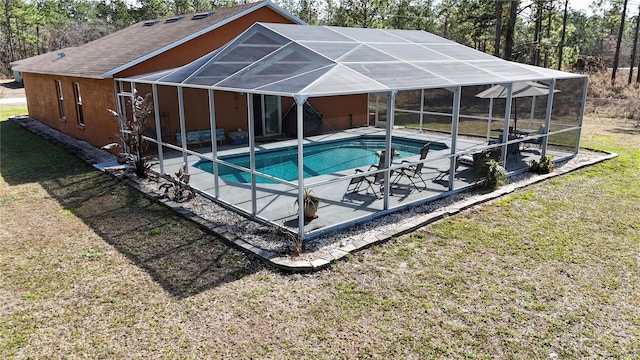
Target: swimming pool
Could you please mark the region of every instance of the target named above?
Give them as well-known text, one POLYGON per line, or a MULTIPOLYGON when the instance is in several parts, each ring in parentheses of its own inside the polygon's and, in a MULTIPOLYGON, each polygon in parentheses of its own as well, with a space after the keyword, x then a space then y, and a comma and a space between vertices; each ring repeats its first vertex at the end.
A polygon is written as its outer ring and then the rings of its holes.
MULTIPOLYGON (((378 163, 379 159, 377 152, 385 148, 385 137, 364 136, 362 137, 311 144, 305 144, 304 149, 304 177, 307 178, 355 168, 367 167, 378 163)), ((296 180, 298 175, 297 156, 297 146, 292 146, 268 150, 256 151, 256 171, 289 181, 296 180)), ((421 141, 403 138, 393 138, 392 147, 396 150, 394 160, 418 155, 425 142, 421 141)), ((228 166, 220 165, 218 168, 220 177, 226 181, 238 183, 250 183, 250 174, 228 166)), ((250 167, 249 153, 225 156, 219 158, 224 161, 247 168, 250 167)), ((213 173, 213 163, 208 160, 200 160, 193 166, 206 172, 213 173)), ((447 145, 439 142, 431 142, 431 150, 447 149, 447 145)), ((276 183, 268 179, 258 176, 255 182, 262 183, 276 183)))

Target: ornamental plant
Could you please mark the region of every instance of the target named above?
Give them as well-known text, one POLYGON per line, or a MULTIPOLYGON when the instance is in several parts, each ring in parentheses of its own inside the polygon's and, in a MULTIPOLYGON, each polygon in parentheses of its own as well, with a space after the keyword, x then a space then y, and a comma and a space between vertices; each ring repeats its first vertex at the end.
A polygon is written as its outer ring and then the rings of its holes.
POLYGON ((137 95, 137 90, 133 98, 126 102, 132 116, 128 117, 124 114, 120 114, 112 109, 107 110, 118 122, 120 128, 119 137, 122 144, 112 143, 104 146, 103 149, 110 149, 118 147, 123 147, 123 151, 119 154, 121 161, 130 164, 139 178, 145 178, 152 166, 156 163, 154 158, 145 154, 148 147, 148 142, 144 139, 143 134, 148 127, 154 111, 154 106, 151 93, 147 93, 144 97, 137 95))
POLYGON ((542 157, 539 162, 535 160, 531 160, 530 168, 531 172, 538 174, 548 174, 554 170, 554 165, 552 156, 547 155, 542 157))

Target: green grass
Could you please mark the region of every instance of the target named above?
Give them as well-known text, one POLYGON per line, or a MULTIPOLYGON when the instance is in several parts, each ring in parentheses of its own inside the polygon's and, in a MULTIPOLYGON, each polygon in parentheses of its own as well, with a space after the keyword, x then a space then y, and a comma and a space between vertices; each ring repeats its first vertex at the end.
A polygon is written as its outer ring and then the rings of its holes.
POLYGON ((618 152, 618 158, 538 184, 433 224, 415 232, 359 252, 321 272, 310 274, 282 274, 223 244, 218 239, 115 180, 8 121, 0 121, 0 274, 0 293, 3 297, 0 327, 0 358, 295 358, 318 359, 386 358, 539 359, 556 355, 563 359, 606 358, 632 359, 640 353, 640 262, 638 256, 640 245, 640 132, 621 119, 587 118, 582 145, 618 152))

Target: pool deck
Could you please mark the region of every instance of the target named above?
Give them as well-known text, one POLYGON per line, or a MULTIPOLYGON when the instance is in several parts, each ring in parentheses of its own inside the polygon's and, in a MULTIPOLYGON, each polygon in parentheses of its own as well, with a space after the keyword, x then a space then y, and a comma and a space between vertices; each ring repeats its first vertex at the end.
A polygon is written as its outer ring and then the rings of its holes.
MULTIPOLYGON (((428 202, 469 188, 474 182, 472 178, 472 169, 461 164, 454 177, 453 191, 449 191, 448 177, 439 181, 434 179, 444 170, 449 168, 450 149, 430 150, 422 173, 427 185, 425 190, 420 179, 414 179, 420 187, 414 187, 407 178, 402 178, 392 189, 386 205, 384 199, 370 192, 346 193, 350 179, 356 172, 352 169, 306 179, 304 187, 312 190, 321 200, 319 205, 317 218, 305 221, 305 234, 319 234, 329 229, 349 226, 394 211, 428 202)), ((241 209, 248 214, 252 214, 262 219, 298 231, 298 213, 296 204, 297 194, 296 188, 286 184, 256 184, 255 194, 257 202, 252 203, 252 190, 250 184, 233 183, 219 179, 217 199, 241 209)), ((194 155, 188 155, 190 186, 211 197, 215 197, 214 175, 192 166, 201 158, 194 155)), ((351 138, 362 135, 384 135, 384 130, 372 127, 364 127, 316 136, 305 139, 305 143, 321 142, 351 138)), ((450 134, 394 129, 393 135, 428 142, 436 141, 451 146, 450 134)), ((540 154, 535 145, 530 149, 524 150, 517 156, 511 156, 506 166, 509 171, 523 171, 527 169, 531 160, 540 158, 540 154)), ((486 139, 459 136, 456 145, 458 152, 462 151, 472 153, 487 144, 486 139)), ((182 152, 171 151, 164 154, 165 173, 171 174, 177 171, 183 162, 182 152)), ((269 149, 297 145, 297 139, 256 144, 256 150, 269 149)), ((247 152, 247 146, 218 146, 218 156, 247 152)), ((210 146, 193 150, 208 157, 212 155, 210 146)), ((570 155, 569 153, 548 151, 555 159, 570 155)), ((394 162, 392 167, 402 167, 398 162, 394 162)), ((418 156, 406 160, 418 161, 418 156)), ((381 188, 376 184, 376 191, 381 188)))

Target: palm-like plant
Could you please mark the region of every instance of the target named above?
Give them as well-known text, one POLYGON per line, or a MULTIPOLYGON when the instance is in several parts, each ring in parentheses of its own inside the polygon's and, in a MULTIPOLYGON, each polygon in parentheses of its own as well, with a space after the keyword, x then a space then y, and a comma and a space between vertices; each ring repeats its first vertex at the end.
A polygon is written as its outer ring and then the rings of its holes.
POLYGON ((492 159, 489 159, 479 164, 480 168, 476 174, 477 177, 480 178, 480 182, 481 186, 485 188, 494 190, 504 185, 508 184, 509 178, 507 170, 502 166, 500 162, 492 159))
MULTIPOLYGON (((136 91, 132 100, 128 101, 132 116, 128 117, 124 114, 120 114, 110 108, 108 111, 118 121, 120 129, 119 136, 124 147, 123 151, 120 155, 123 159, 133 167, 136 175, 141 178, 145 178, 150 168, 155 164, 153 157, 145 155, 148 145, 143 136, 144 131, 149 125, 149 121, 153 116, 154 106, 151 93, 147 93, 144 97, 138 96, 136 91)), ((103 148, 110 149, 120 145, 116 143, 105 145, 103 148)))
MULTIPOLYGON (((319 199, 313 192, 313 191, 308 189, 304 189, 303 196, 303 202, 304 214, 305 218, 314 218, 317 210, 318 209, 319 199)), ((294 204, 298 204, 298 199, 296 199, 294 204)))

